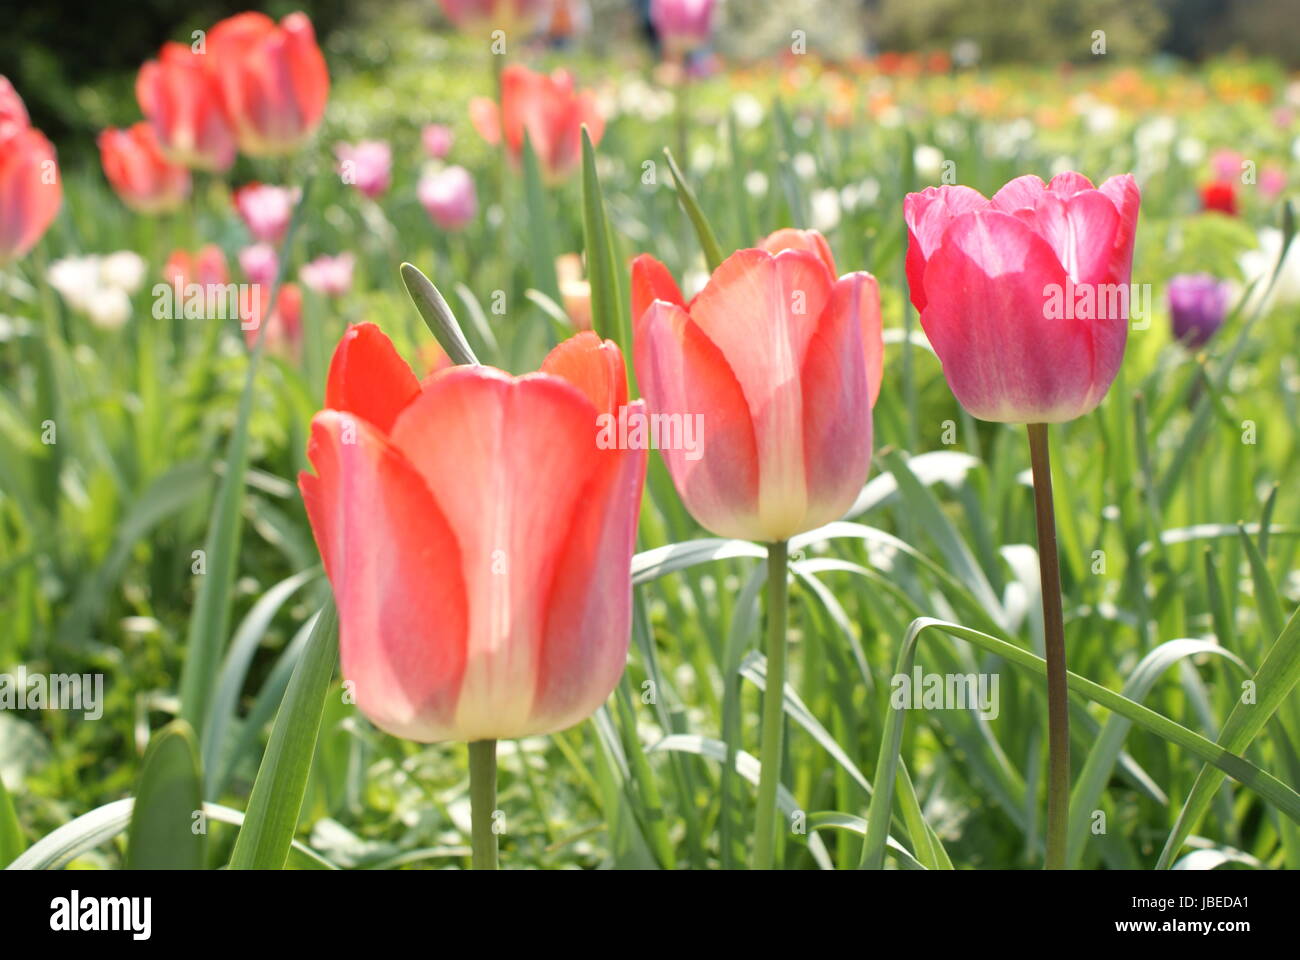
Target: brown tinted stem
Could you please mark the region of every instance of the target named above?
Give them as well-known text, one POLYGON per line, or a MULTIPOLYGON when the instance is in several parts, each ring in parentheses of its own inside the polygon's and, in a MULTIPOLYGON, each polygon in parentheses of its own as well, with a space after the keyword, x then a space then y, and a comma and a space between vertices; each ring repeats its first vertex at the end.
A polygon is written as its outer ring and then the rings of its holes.
POLYGON ((1034 492, 1047 676, 1049 769, 1046 854, 1045 869, 1061 869, 1065 868, 1070 784, 1068 705, 1065 648, 1059 562, 1050 467, 1048 425, 1028 424, 1034 492))

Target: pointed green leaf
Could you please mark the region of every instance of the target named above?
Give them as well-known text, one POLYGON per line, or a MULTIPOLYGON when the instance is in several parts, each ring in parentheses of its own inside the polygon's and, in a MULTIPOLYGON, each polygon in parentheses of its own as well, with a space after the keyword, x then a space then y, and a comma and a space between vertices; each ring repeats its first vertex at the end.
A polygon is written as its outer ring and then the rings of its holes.
POLYGON ((184 720, 176 720, 153 737, 145 754, 130 823, 125 865, 127 869, 193 870, 203 868, 206 827, 201 821, 202 797, 197 748, 193 730, 184 720))

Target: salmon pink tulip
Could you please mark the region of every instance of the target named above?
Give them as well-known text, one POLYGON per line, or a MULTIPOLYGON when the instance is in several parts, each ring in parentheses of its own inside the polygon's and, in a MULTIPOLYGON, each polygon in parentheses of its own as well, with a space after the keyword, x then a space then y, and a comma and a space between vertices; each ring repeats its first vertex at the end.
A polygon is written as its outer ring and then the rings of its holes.
POLYGON ((175 211, 190 194, 191 180, 189 171, 184 167, 169 161, 164 154, 154 129, 148 122, 140 122, 127 129, 105 129, 99 136, 98 141, 104 173, 120 198, 128 207, 140 213, 155 214, 175 211))
POLYGON ((153 127, 164 152, 172 162, 193 168, 219 172, 227 170, 233 163, 236 149, 233 133, 226 118, 214 76, 208 68, 205 54, 196 53, 189 45, 171 42, 164 45, 157 60, 146 61, 137 75, 136 93, 142 112, 153 127))
POLYGON ((1062 422, 1082 416, 1098 405, 1116 375, 1126 344, 1132 253, 1141 196, 1132 175, 1115 176, 1096 188, 1081 174, 1064 172, 1045 184, 1034 175, 1013 179, 990 199, 965 186, 934 187, 906 196, 904 211, 909 233, 906 268, 911 298, 956 399, 976 418, 992 421, 1020 423, 1062 422))
POLYGON ((738 251, 720 265, 701 292, 687 304, 665 267, 646 254, 634 260, 632 286, 636 375, 652 414, 702 415, 703 450, 693 459, 686 450, 663 449, 664 460, 686 507, 704 527, 721 536, 777 542, 841 517, 858 495, 870 465, 872 437, 871 405, 879 391, 883 350, 878 289, 875 278, 862 271, 837 279, 826 242, 814 232, 781 231, 764 241, 764 248, 738 251))
POLYGON ((618 347, 587 333, 563 342, 546 360, 540 373, 515 378, 488 367, 455 366, 419 381, 376 325, 350 327, 336 350, 328 378, 325 409, 314 417, 308 454, 316 473, 300 475, 300 485, 339 611, 342 672, 354 689, 358 706, 380 729, 420 742, 514 739, 564 729, 587 717, 607 698, 625 668, 631 613, 630 565, 645 467, 645 450, 600 448, 597 417, 625 404, 627 389, 618 347))
POLYGON ((581 125, 586 124, 592 144, 598 144, 603 134, 604 122, 591 91, 576 91, 572 75, 562 68, 549 75, 532 71, 521 65, 513 64, 503 69, 501 81, 501 105, 482 97, 471 100, 469 107, 472 123, 483 138, 493 146, 503 142, 513 160, 518 162, 522 154, 525 130, 548 182, 557 183, 576 167, 581 157, 581 125))
POLYGON ((25 106, 8 80, 0 75, 0 265, 23 256, 34 246, 52 222, 61 204, 62 188, 54 148, 40 131, 30 127, 25 106))
POLYGON ((245 12, 226 19, 214 26, 207 37, 207 58, 240 150, 250 156, 279 155, 293 152, 313 135, 323 116, 329 92, 328 70, 309 19, 302 11, 288 15, 278 24, 261 12, 245 12))

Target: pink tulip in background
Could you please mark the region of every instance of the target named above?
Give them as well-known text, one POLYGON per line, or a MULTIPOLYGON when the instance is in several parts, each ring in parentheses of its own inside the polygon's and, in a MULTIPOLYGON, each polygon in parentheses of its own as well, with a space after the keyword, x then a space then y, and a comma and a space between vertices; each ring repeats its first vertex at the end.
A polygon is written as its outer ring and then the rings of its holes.
POLYGON ((265 314, 269 301, 269 286, 262 290, 261 296, 252 300, 248 314, 241 317, 241 327, 249 350, 254 349, 262 326, 266 328, 261 334, 265 340, 265 350, 297 363, 301 354, 302 338, 302 292, 297 284, 286 281, 279 290, 274 307, 268 318, 265 314))
POLYGON ((474 182, 468 171, 459 166, 450 166, 443 170, 423 175, 418 186, 418 194, 421 203, 435 224, 444 230, 459 230, 474 219, 477 211, 477 200, 474 182))
POLYGON ((141 110, 154 129, 164 152, 172 162, 193 168, 221 172, 229 168, 234 161, 236 145, 222 106, 216 80, 207 65, 206 55, 195 53, 189 45, 171 42, 164 45, 157 60, 146 61, 137 75, 136 94, 141 110))
POLYGON ((277 25, 270 17, 258 12, 245 12, 226 19, 214 26, 207 36, 207 62, 215 78, 225 113, 232 127, 240 150, 252 157, 292 153, 313 135, 322 118, 329 93, 329 73, 310 21, 301 11, 287 16, 277 25))
POLYGON ((335 148, 335 155, 339 162, 338 170, 344 183, 351 185, 368 198, 374 199, 386 192, 391 182, 392 157, 389 144, 383 141, 367 140, 354 144, 339 143, 335 148))
POLYGON ((187 168, 167 161, 152 125, 146 122, 140 122, 127 129, 107 129, 101 132, 98 141, 103 169, 109 182, 125 204, 139 213, 155 214, 177 210, 190 194, 191 177, 187 168))
POLYGON ((839 518, 850 507, 866 479, 872 452, 872 404, 880 385, 883 350, 878 289, 875 278, 862 271, 837 279, 826 242, 814 232, 780 231, 764 242, 767 249, 741 250, 722 262, 701 292, 687 304, 664 265, 644 254, 632 263, 632 302, 636 376, 652 414, 702 415, 703 455, 692 461, 682 449, 661 451, 684 505, 701 525, 720 536, 775 542, 839 518))
POLYGON ((442 10, 452 23, 463 31, 485 31, 491 29, 517 30, 530 32, 538 28, 549 11, 552 0, 441 0, 442 10))
POLYGON ((665 50, 672 55, 680 55, 708 44, 712 33, 712 22, 717 0, 651 0, 650 17, 665 50))
POLYGON ((516 738, 559 730, 581 721, 604 702, 624 670, 629 639, 631 607, 630 565, 646 461, 645 451, 599 448, 597 414, 615 413, 628 394, 621 356, 613 344, 588 333, 564 342, 546 358, 540 373, 516 378, 488 367, 456 366, 434 374, 422 384, 376 325, 363 323, 346 331, 329 370, 325 409, 314 417, 308 454, 316 472, 300 474, 300 485, 339 611, 342 673, 354 686, 358 706, 380 729, 420 742, 516 738))
POLYGON ((40 131, 30 127, 25 105, 6 77, 0 75, 0 265, 21 257, 32 248, 48 228, 58 211, 62 201, 62 185, 54 148, 40 131))
POLYGON ((251 283, 257 284, 263 288, 261 295, 263 299, 267 298, 274 284, 278 269, 278 256, 274 247, 267 243, 260 243, 242 249, 238 255, 241 268, 251 283))
POLYGON ((429 124, 422 129, 422 145, 427 155, 432 159, 439 160, 445 159, 450 152, 454 141, 454 135, 451 129, 445 125, 439 124, 429 124))
POLYGON ((236 189, 232 198, 237 211, 255 241, 278 245, 284 238, 300 195, 300 189, 274 186, 254 182, 236 189))
POLYGON ((511 158, 517 163, 522 155, 525 131, 538 158, 544 176, 550 184, 562 180, 579 164, 581 157, 581 126, 586 123, 593 144, 598 144, 604 132, 604 121, 597 108, 593 92, 575 90, 573 76, 562 68, 547 75, 513 63, 502 70, 502 104, 481 97, 472 99, 469 105, 470 117, 475 129, 492 145, 504 143, 511 158))
POLYGON ((327 296, 339 297, 345 295, 351 289, 355 259, 350 251, 335 256, 323 255, 306 264, 300 269, 299 278, 303 285, 314 292, 327 296))
POLYGON ((1115 176, 1096 188, 1079 173, 1062 173, 1046 185, 1034 175, 1013 179, 990 199, 965 186, 932 187, 907 196, 904 207, 909 234, 906 268, 911 298, 956 399, 974 416, 984 420, 1019 423, 1052 423, 1074 419, 1096 408, 1117 373, 1127 338, 1129 284, 1140 193, 1132 175, 1115 176), (1066 310, 1051 307, 1058 293, 1066 310))

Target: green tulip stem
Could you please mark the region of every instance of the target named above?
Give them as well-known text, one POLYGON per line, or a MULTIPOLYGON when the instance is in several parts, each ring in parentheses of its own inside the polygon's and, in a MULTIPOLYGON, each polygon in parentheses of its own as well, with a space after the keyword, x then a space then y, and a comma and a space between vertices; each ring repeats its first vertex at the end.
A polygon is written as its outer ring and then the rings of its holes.
POLYGON ((468 743, 470 776, 472 867, 476 870, 494 870, 498 868, 498 854, 497 835, 494 829, 494 816, 496 804, 496 785, 497 773, 496 740, 482 740, 468 743))
POLYGON ((1046 853, 1045 869, 1064 869, 1066 860, 1070 783, 1068 695, 1059 559, 1054 513, 1047 423, 1028 424, 1034 491, 1047 677, 1049 764, 1046 853))
POLYGON ((783 763, 783 742, 784 722, 783 699, 787 653, 787 576, 788 544, 785 540, 768 544, 766 681, 763 702, 760 754, 761 766, 758 789, 753 869, 766 870, 773 868, 777 829, 777 791, 783 763))

